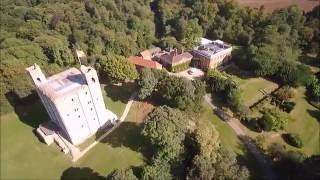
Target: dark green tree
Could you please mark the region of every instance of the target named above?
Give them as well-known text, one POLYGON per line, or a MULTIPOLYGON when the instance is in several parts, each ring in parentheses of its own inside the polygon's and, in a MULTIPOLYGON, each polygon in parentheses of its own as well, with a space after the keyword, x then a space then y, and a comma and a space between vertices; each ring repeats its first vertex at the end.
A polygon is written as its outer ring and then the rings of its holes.
POLYGON ((127 168, 125 169, 118 169, 112 172, 110 176, 110 180, 138 180, 138 179, 134 174, 131 168, 127 168))
POLYGON ((102 75, 106 77, 110 80, 114 82, 119 82, 127 80, 135 80, 138 76, 137 70, 133 64, 128 63, 128 61, 122 56, 111 54, 108 55, 100 57, 97 63, 98 69, 102 75))
POLYGON ((184 140, 188 129, 187 129, 189 122, 189 118, 182 112, 176 109, 171 108, 166 106, 162 106, 157 108, 151 113, 147 116, 142 133, 145 137, 147 137, 156 148, 156 153, 155 157, 162 159, 164 161, 177 161, 181 157, 184 152, 184 140))

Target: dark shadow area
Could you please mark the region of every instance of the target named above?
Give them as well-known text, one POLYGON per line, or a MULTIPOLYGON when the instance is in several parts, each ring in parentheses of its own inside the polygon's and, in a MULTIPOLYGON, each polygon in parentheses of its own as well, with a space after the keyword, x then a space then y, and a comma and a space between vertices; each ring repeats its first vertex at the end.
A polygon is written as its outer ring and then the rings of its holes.
POLYGON ((247 167, 250 173, 250 175, 249 179, 252 180, 260 180, 265 178, 263 178, 262 169, 257 165, 258 163, 257 161, 251 153, 244 148, 243 147, 244 154, 236 156, 237 162, 241 165, 247 167))
POLYGON ((233 63, 229 65, 228 68, 225 69, 225 72, 232 75, 236 76, 242 79, 247 79, 256 77, 253 73, 249 71, 245 71, 241 69, 236 65, 233 63))
POLYGON ((300 62, 307 65, 316 67, 320 67, 320 61, 316 58, 318 57, 312 57, 308 55, 301 55, 298 60, 300 61, 298 62, 300 62))
POLYGON ((150 7, 152 11, 154 14, 155 29, 155 33, 157 38, 161 38, 163 35, 164 29, 162 25, 163 23, 163 18, 162 20, 161 15, 158 9, 160 7, 157 7, 157 2, 153 1, 150 2, 150 7))
POLYGON ((76 75, 68 75, 67 78, 69 80, 72 82, 77 83, 82 85, 86 84, 86 83, 83 78, 82 74, 78 74, 76 75))
POLYGON ((240 121, 244 126, 252 131, 259 133, 263 131, 262 130, 261 123, 256 118, 252 118, 252 119, 245 120, 245 119, 240 121))
POLYGON ((251 154, 254 161, 253 165, 252 163, 254 169, 258 168, 261 170, 259 179, 277 179, 277 175, 276 175, 272 166, 272 160, 267 156, 266 156, 256 143, 249 137, 245 135, 241 136, 238 136, 239 138, 244 144, 247 149, 248 153, 250 153, 251 154), (258 166, 260 167, 255 167, 258 166))
POLYGON ((275 171, 278 173, 279 179, 294 180, 316 180, 320 179, 320 156, 318 155, 313 155, 309 157, 304 157, 301 153, 293 151, 288 151, 290 152, 279 152, 278 155, 278 160, 274 163, 275 171))
POLYGON ((67 169, 62 173, 61 178, 61 180, 96 180, 106 180, 107 178, 100 175, 98 174, 100 173, 95 172, 90 168, 86 167, 82 168, 76 167, 72 167, 67 169))
POLYGON ((36 128, 42 123, 48 120, 49 120, 48 114, 47 113, 44 107, 40 101, 38 100, 38 96, 34 93, 24 98, 20 98, 15 92, 10 92, 6 94, 5 95, 8 101, 14 109, 15 112, 19 118, 19 120, 28 125, 34 128, 36 128))
POLYGON ((100 142, 103 143, 107 143, 111 145, 113 147, 119 147, 124 146, 129 148, 134 151, 141 152, 148 161, 151 157, 153 153, 153 148, 151 144, 149 143, 148 139, 144 137, 141 133, 143 127, 142 124, 138 124, 131 122, 124 121, 126 122, 122 122, 120 126, 111 133, 105 138, 100 142))
POLYGON ((284 133, 282 134, 281 135, 282 139, 289 145, 293 146, 292 143, 289 138, 289 134, 288 133, 284 133))
POLYGON ((134 83, 128 82, 130 83, 124 83, 121 85, 107 84, 104 88, 105 91, 107 96, 111 98, 114 101, 120 101, 123 103, 127 103, 128 101, 128 100, 133 92, 135 87, 135 83, 134 83))
POLYGON ((319 123, 320 123, 320 110, 309 110, 308 108, 307 112, 313 117, 316 118, 319 123))

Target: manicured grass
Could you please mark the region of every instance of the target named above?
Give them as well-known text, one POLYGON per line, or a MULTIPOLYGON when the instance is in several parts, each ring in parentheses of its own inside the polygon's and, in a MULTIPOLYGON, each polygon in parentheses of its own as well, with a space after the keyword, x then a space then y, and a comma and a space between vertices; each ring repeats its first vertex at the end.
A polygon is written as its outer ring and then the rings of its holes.
MULTIPOLYGON (((286 127, 283 131, 275 132, 270 132, 258 133, 250 130, 246 128, 245 129, 247 133, 250 137, 255 138, 259 136, 263 136, 264 138, 262 145, 263 145, 263 149, 267 149, 273 144, 279 144, 284 147, 288 151, 299 151, 308 156, 315 154, 320 154, 320 124, 319 126, 320 120, 320 111, 308 103, 305 97, 305 87, 300 87, 295 90, 295 97, 292 99, 296 104, 293 111, 289 114, 291 118, 286 127), (289 145, 285 142, 281 136, 282 133, 296 133, 301 137, 304 147, 300 149, 289 145)), ((267 106, 271 106, 269 103, 267 106)))
POLYGON ((134 91, 135 87, 135 84, 133 83, 127 83, 120 86, 110 84, 102 85, 102 90, 105 102, 106 108, 111 110, 113 112, 120 117, 124 109, 127 102, 131 95, 134 91))
MULTIPOLYGON (((130 123, 126 122, 108 136, 90 151, 81 159, 77 163, 72 163, 70 159, 65 155, 54 145, 48 146, 40 142, 33 132, 34 128, 40 123, 48 119, 48 117, 40 102, 34 104, 30 104, 19 109, 14 112, 7 114, 1 116, 1 168, 0 179, 59 179, 65 170, 74 167, 87 167, 101 175, 105 176, 116 168, 122 168, 132 166, 141 166, 144 162, 145 158, 138 147, 140 145, 136 139, 139 135, 138 127, 130 123)), ((113 97, 109 95, 111 91, 107 90, 108 98, 106 98, 106 106, 120 115, 124 108, 125 104, 125 97, 127 97, 131 94, 129 88, 122 88, 126 91, 113 91, 121 95, 122 99, 117 100, 113 97)), ((83 169, 74 170, 70 171, 75 179, 84 174, 89 177, 93 177, 93 173, 88 173, 83 169)))
POLYGON ((238 154, 244 154, 243 149, 244 148, 242 143, 238 138, 234 131, 229 127, 227 123, 226 123, 217 116, 214 113, 211 107, 206 103, 204 105, 204 111, 201 116, 201 120, 206 121, 210 121, 214 125, 216 129, 219 133, 219 138, 220 136, 221 143, 225 145, 227 149, 238 154))
POLYGON ((277 84, 263 78, 248 78, 244 79, 234 76, 236 81, 240 84, 240 89, 242 90, 241 95, 241 99, 246 106, 250 106, 252 105, 259 100, 264 96, 262 92, 260 92, 260 90, 264 90, 265 92, 269 93, 276 89, 278 86, 277 84))
POLYGON ((295 119, 295 121, 290 122, 286 129, 287 131, 291 133, 295 133, 299 134, 303 142, 304 146, 301 150, 306 154, 308 155, 315 154, 320 154, 320 110, 317 109, 311 105, 306 101, 305 92, 305 88, 301 87, 296 89, 296 95, 293 101, 297 103, 293 111, 290 113, 291 117, 295 119))

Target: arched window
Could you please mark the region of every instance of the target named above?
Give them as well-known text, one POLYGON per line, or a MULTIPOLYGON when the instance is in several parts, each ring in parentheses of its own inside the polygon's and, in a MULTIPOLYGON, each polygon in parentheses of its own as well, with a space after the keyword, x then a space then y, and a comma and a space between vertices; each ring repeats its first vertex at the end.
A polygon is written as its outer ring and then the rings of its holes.
POLYGON ((96 78, 91 77, 93 78, 91 78, 94 83, 96 82, 95 79, 96 78))
POLYGON ((40 82, 41 82, 41 80, 38 76, 37 80, 40 82))

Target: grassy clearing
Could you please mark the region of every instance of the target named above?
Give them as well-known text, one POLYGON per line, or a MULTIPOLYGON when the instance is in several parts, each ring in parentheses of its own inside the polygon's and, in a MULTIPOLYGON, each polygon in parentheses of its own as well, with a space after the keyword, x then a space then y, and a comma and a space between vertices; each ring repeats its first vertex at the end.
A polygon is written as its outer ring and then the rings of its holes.
POLYGON ((302 139, 304 146, 301 150, 306 154, 308 155, 315 154, 320 154, 320 111, 311 105, 306 101, 305 92, 305 88, 301 87, 297 89, 296 90, 296 95, 293 101, 297 103, 293 111, 290 113, 291 117, 295 119, 295 121, 290 122, 286 129, 288 132, 295 133, 299 134, 302 139))
POLYGON ((275 83, 263 78, 259 77, 252 77, 249 72, 244 71, 240 69, 235 65, 231 65, 225 70, 228 74, 232 75, 233 80, 237 82, 239 84, 241 91, 241 100, 245 106, 250 106, 257 102, 258 101, 263 98, 264 94, 260 91, 262 90, 266 92, 267 93, 269 93, 278 88, 278 84, 275 83))
POLYGON ((108 108, 109 109, 120 117, 121 116, 127 102, 131 95, 134 91, 135 87, 135 84, 133 83, 126 83, 121 86, 113 85, 112 84, 102 85, 103 92, 103 96, 105 101, 106 108, 108 108))
POLYGON ((260 90, 264 90, 265 92, 269 93, 276 89, 278 86, 277 84, 263 78, 251 78, 243 79, 235 76, 235 80, 240 84, 240 89, 242 90, 241 95, 241 99, 246 106, 250 106, 252 105, 259 100, 264 96, 262 92, 260 92, 260 90))
MULTIPOLYGON (((89 173, 83 169, 68 171, 74 179, 78 176, 83 176, 92 177, 94 171, 102 175, 106 175, 115 169, 132 166, 139 166, 143 164, 145 159, 143 154, 137 146, 140 145, 137 141, 139 134, 137 128, 140 128, 135 126, 128 120, 89 152, 81 159, 77 163, 72 163, 68 157, 59 151, 55 145, 48 146, 40 142, 33 132, 33 130, 40 123, 48 119, 48 117, 40 102, 21 108, 13 112, 1 116, 1 174, 1 179, 60 179, 61 175, 68 169, 72 167, 88 167, 93 172, 89 173)), ((125 97, 129 97, 131 92, 129 88, 122 88, 124 91, 111 87, 112 91, 107 87, 107 91, 106 106, 120 115, 125 106, 125 97), (122 99, 117 99, 109 95, 113 92, 121 95, 122 99), (125 94, 129 92, 130 94, 125 94)))

